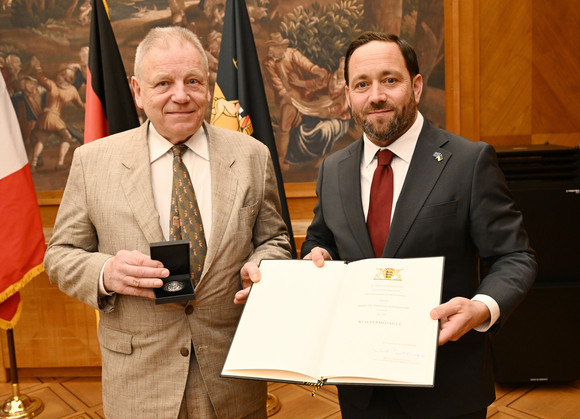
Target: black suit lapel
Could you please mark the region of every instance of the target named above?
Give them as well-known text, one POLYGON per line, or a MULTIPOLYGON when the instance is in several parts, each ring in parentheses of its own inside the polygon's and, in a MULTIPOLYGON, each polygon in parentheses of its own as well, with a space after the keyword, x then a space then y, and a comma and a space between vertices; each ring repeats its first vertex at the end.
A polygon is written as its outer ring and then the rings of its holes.
POLYGON ((362 253, 370 258, 374 254, 371 242, 368 233, 361 201, 360 174, 361 155, 363 148, 363 141, 359 139, 359 143, 338 165, 339 171, 338 175, 339 179, 339 184, 340 198, 347 222, 351 230, 352 234, 362 253))
POLYGON ((407 175, 395 209, 385 249, 383 253, 383 257, 396 257, 400 246, 434 186, 438 180, 441 173, 450 159, 452 155, 448 150, 441 148, 447 140, 440 131, 434 128, 429 122, 425 121, 412 157, 407 175))

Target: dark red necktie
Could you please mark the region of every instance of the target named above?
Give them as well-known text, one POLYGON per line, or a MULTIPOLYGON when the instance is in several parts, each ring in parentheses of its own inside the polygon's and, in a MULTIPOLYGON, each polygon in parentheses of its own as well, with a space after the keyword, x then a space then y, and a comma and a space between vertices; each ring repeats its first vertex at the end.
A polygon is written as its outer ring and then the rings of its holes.
POLYGON ((390 164, 394 155, 390 150, 384 149, 377 152, 378 164, 373 176, 371 187, 368 213, 367 218, 367 227, 374 251, 376 257, 381 257, 383 252, 389 231, 391 214, 393 197, 393 174, 390 164))

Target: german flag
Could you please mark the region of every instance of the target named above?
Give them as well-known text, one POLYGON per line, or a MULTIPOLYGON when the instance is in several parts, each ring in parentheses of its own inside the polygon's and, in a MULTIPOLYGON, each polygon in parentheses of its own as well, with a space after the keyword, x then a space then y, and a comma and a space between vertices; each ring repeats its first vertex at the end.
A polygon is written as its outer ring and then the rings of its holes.
POLYGON ((279 195, 282 206, 282 217, 287 225, 292 247, 292 256, 296 258, 296 252, 292 229, 274 136, 259 63, 252 31, 246 5, 244 0, 227 0, 226 4, 216 83, 213 96, 211 124, 243 132, 254 137, 266 145, 269 149, 277 178, 279 195), (219 112, 218 109, 227 109, 229 112, 219 112))
POLYGON ((89 59, 87 78, 84 144, 109 135, 139 126, 139 120, 128 80, 110 22, 106 0, 92 0, 92 17, 90 30, 89 59))

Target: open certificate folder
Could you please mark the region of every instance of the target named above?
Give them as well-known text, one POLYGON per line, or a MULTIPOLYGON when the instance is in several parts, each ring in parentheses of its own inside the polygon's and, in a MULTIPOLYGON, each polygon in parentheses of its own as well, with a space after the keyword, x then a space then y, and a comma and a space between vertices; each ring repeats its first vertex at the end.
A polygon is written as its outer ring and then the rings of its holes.
POLYGON ((263 260, 260 265, 262 280, 253 285, 222 371, 222 377, 248 378, 290 382, 319 386, 323 384, 362 384, 418 386, 433 386, 435 370, 439 322, 430 318, 430 310, 440 304, 444 261, 443 257, 410 259, 367 259, 349 263, 338 261, 326 261, 324 267, 318 268, 309 260, 263 260))

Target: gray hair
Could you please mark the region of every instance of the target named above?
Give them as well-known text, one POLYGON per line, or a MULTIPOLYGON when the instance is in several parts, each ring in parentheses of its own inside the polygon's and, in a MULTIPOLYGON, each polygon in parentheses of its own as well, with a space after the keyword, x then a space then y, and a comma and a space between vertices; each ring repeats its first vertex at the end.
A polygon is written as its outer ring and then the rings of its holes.
POLYGON ((179 41, 183 43, 188 43, 195 47, 200 53, 203 59, 205 71, 209 73, 209 66, 207 56, 199 38, 192 32, 186 28, 175 26, 157 27, 151 29, 137 47, 136 52, 134 66, 134 73, 135 77, 139 78, 143 58, 153 47, 162 47, 167 45, 175 40, 179 41))

